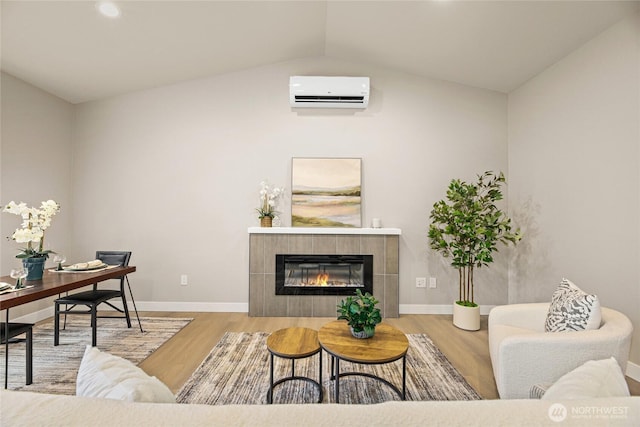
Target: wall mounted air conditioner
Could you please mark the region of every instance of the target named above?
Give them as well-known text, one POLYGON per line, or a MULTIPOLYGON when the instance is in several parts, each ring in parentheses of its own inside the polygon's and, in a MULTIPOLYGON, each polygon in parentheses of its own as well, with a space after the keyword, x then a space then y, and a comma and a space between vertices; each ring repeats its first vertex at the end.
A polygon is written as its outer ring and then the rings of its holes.
POLYGON ((295 108, 366 108, 368 104, 370 88, 368 77, 339 77, 317 76, 290 76, 290 105, 295 108))

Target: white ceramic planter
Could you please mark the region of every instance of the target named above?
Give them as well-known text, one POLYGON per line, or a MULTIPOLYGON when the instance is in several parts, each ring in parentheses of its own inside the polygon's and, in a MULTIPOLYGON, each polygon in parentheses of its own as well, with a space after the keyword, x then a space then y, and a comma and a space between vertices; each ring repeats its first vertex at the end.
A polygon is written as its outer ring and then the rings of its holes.
POLYGON ((472 331, 476 331, 480 329, 480 306, 473 307, 469 307, 460 305, 453 302, 453 322, 455 326, 461 329, 472 331))

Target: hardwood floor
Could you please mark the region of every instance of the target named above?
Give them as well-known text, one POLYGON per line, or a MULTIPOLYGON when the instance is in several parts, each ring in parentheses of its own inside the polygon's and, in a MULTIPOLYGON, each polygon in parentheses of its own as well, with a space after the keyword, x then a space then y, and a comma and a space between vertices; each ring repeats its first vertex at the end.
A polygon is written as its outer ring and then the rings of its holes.
MULTIPOLYGON (((323 324, 335 318, 250 317, 245 313, 155 312, 140 313, 145 316, 180 317, 193 317, 193 321, 140 364, 141 369, 163 381, 174 393, 178 391, 203 360, 225 332, 271 332, 285 327, 298 326, 319 329, 323 324)), ((493 376, 488 347, 487 318, 483 316, 481 322, 481 330, 474 332, 464 331, 453 326, 451 315, 401 315, 400 318, 383 320, 408 334, 426 333, 455 367, 484 399, 497 399, 498 395, 493 376)), ((626 378, 632 395, 640 395, 640 382, 626 378)))

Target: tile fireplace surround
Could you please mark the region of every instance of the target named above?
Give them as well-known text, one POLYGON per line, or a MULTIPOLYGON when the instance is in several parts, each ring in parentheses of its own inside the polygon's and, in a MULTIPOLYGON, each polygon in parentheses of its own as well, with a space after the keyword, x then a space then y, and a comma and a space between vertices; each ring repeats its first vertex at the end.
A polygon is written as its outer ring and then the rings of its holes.
POLYGON ((250 238, 249 295, 249 316, 256 317, 336 317, 336 306, 345 296, 307 295, 275 295, 275 254, 373 254, 373 294, 379 301, 383 317, 399 317, 399 243, 400 229, 390 228, 370 229, 366 228, 298 228, 278 227, 271 228, 249 227, 250 238))

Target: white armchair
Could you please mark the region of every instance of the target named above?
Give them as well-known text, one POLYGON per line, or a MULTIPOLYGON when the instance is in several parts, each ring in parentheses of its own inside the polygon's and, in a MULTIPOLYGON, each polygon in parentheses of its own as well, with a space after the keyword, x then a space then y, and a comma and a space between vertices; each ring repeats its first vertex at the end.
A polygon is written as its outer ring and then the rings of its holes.
POLYGON ((545 332, 545 321, 550 303, 531 303, 499 306, 492 309, 489 315, 488 327, 490 354, 495 379, 500 398, 507 399, 528 398, 531 387, 536 384, 550 384, 587 361, 614 357, 625 372, 629 354, 633 328, 629 319, 623 313, 607 308, 601 308, 602 321, 599 329, 574 332, 545 332))

